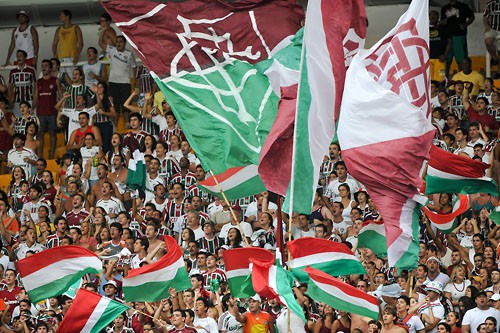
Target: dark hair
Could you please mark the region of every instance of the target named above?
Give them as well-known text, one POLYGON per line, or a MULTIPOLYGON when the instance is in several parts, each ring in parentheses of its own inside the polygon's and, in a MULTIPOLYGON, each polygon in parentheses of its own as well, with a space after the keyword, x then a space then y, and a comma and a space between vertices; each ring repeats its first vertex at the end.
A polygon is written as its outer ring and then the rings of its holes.
MULTIPOLYGON (((35 135, 37 134, 39 130, 39 126, 36 122, 32 121, 28 121, 30 122, 27 122, 25 127, 25 131, 27 131, 27 130, 30 126, 34 126, 35 128, 35 132, 34 136, 35 135)), ((47 165, 45 161, 45 166, 47 165)))
POLYGON ((233 229, 236 230, 236 237, 233 243, 234 244, 229 244, 229 239, 228 241, 228 245, 232 245, 233 248, 237 248, 241 247, 241 242, 243 242, 243 238, 241 233, 239 229, 236 227, 233 227, 229 228, 228 232, 229 234, 229 230, 233 229))
POLYGON ((106 12, 104 14, 103 12, 100 16, 100 18, 104 18, 106 21, 110 22, 112 19, 110 15, 106 12))
POLYGON ((445 322, 441 322, 436 326, 440 326, 440 325, 445 327, 446 331, 446 332, 450 332, 451 333, 451 326, 445 322))
POLYGON ((96 48, 91 46, 92 47, 89 47, 88 46, 87 51, 91 50, 95 53, 98 54, 98 52, 96 48))
POLYGON ((206 298, 202 297, 198 297, 196 300, 196 302, 201 301, 202 301, 205 307, 208 311, 209 306, 210 308, 210 303, 206 298))
POLYGON ((479 96, 476 100, 476 102, 480 100, 481 100, 487 105, 489 105, 490 104, 487 98, 482 96, 480 98, 479 96))
POLYGON ((21 49, 18 49, 16 52, 16 56, 17 54, 18 53, 22 53, 26 59, 27 57, 27 52, 21 49))
POLYGON ((63 13, 63 14, 71 19, 72 19, 72 13, 71 11, 67 9, 63 9, 62 11, 61 9, 61 13, 63 13))
POLYGON ((129 118, 133 118, 134 117, 138 119, 139 123, 143 124, 142 123, 143 118, 141 114, 137 112, 133 112, 135 113, 131 113, 129 118))
POLYGON ((116 222, 112 222, 114 223, 111 223, 109 227, 110 229, 114 227, 118 229, 120 234, 120 236, 123 232, 123 227, 120 223, 116 222))
POLYGON ((116 37, 116 40, 121 39, 123 39, 123 42, 126 43, 126 39, 125 36, 121 35, 120 35, 116 37))
POLYGON ((475 128, 479 129, 479 123, 477 122, 471 122, 468 127, 470 129, 472 127, 477 127, 475 128))
POLYGON ((32 106, 31 103, 25 100, 21 102, 20 105, 24 105, 28 107, 29 108, 33 107, 32 106))

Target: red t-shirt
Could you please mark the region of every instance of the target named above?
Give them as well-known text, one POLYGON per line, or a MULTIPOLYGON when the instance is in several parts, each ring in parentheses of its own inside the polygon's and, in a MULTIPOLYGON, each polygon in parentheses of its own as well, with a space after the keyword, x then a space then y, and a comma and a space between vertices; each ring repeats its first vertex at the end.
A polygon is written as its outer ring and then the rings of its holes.
POLYGON ((9 310, 12 314, 13 309, 19 304, 17 297, 20 292, 22 288, 18 286, 16 286, 10 291, 8 290, 4 290, 0 291, 0 299, 4 300, 5 304, 10 304, 10 306, 9 310))
POLYGON ((51 76, 49 79, 41 78, 37 80, 38 98, 37 115, 47 116, 48 115, 56 115, 58 111, 54 108, 57 102, 57 95, 58 91, 57 82, 57 78, 51 76))
MULTIPOLYGON (((7 152, 13 147, 13 142, 12 137, 8 132, 8 128, 4 128, 0 121, 0 151, 7 152)), ((15 117, 14 117, 13 113, 4 111, 4 115, 9 125, 12 123, 15 117)))
POLYGON ((483 128, 487 126, 490 129, 494 129, 492 130, 498 129, 498 124, 495 118, 489 114, 485 114, 481 115, 471 106, 468 107, 467 112, 468 113, 470 122, 476 122, 480 123, 483 128))

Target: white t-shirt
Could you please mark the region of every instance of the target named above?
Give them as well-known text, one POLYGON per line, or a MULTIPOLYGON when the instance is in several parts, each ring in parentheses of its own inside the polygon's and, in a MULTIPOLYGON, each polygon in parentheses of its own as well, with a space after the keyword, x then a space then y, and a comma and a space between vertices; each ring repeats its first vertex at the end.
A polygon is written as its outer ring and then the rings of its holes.
POLYGON ((419 317, 414 315, 415 316, 410 317, 405 323, 405 325, 409 328, 409 332, 407 333, 415 333, 418 331, 424 330, 425 328, 425 326, 422 321, 419 317))
MULTIPOLYGON (((451 282, 446 285, 443 290, 444 292, 448 292, 451 296, 451 300, 456 301, 457 301, 463 296, 465 296, 466 288, 471 284, 470 280, 464 280, 462 284, 456 284, 451 282)), ((459 311, 458 306, 456 306, 454 310, 459 311)))
MULTIPOLYGON (((435 318, 443 319, 445 314, 445 310, 443 306, 438 299, 435 301, 430 303, 430 306, 432 309, 434 317, 435 318)), ((429 317, 429 309, 427 305, 427 304, 422 305, 418 310, 419 314, 425 314, 429 317)), ((437 331, 437 325, 431 330, 426 332, 429 333, 436 333, 437 331)))
POLYGON ((85 84, 88 88, 92 88, 93 85, 98 83, 98 80, 93 78, 90 74, 93 73, 97 75, 98 76, 102 77, 102 71, 104 70, 103 65, 99 60, 95 64, 91 64, 87 63, 82 66, 82 69, 84 73, 85 80, 85 84))
POLYGON ((130 83, 130 79, 134 77, 134 74, 132 68, 136 68, 135 58, 131 51, 125 50, 121 52, 117 50, 115 46, 108 45, 106 51, 110 60, 110 66, 109 83, 117 83, 128 84, 130 83))
MULTIPOLYGON (((80 148, 80 153, 82 157, 83 174, 85 174, 86 169, 87 165, 87 161, 94 158, 99 152, 100 147, 96 146, 92 146, 91 148, 87 148, 86 146, 80 148)), ((91 165, 91 168, 89 180, 98 180, 97 170, 97 166, 95 166, 91 165)))
POLYGON ((227 311, 224 313, 219 317, 218 326, 219 331, 225 331, 228 333, 244 333, 243 328, 241 323, 237 321, 235 317, 227 311))
POLYGON ((75 130, 79 128, 80 128, 79 119, 79 114, 82 112, 88 112, 90 121, 89 125, 92 125, 93 121, 93 116, 98 113, 93 105, 91 108, 85 108, 81 110, 80 110, 65 108, 62 109, 61 114, 69 118, 68 129, 69 136, 75 130))
MULTIPOLYGON (((499 324, 500 320, 500 311, 494 308, 490 308, 487 310, 480 310, 477 307, 467 311, 464 316, 462 321, 462 325, 469 325, 471 333, 475 333, 479 331, 477 331, 477 327, 481 324, 485 322, 486 318, 491 316, 495 318, 499 324)), ((498 328, 497 331, 498 333, 498 328)))
MULTIPOLYGON (((251 237, 251 236, 253 232, 252 228, 250 224, 246 222, 240 222, 241 230, 243 230, 244 235, 241 236, 244 237, 251 237)), ((231 223, 227 223, 222 227, 220 232, 219 237, 224 239, 225 241, 227 238, 229 229, 233 227, 238 228, 236 225, 232 225, 231 223)))
MULTIPOLYGON (((258 211, 257 202, 255 201, 248 205, 244 215, 245 217, 254 216, 258 216, 258 211)), ((274 203, 269 201, 268 204, 268 210, 275 210, 277 209, 277 205, 274 203)))
MULTIPOLYGON (((290 328, 292 328, 292 332, 295 333, 306 333, 305 329, 305 325, 304 321, 300 318, 292 311, 290 311, 291 316, 290 317, 290 328)), ((288 314, 287 316, 288 311, 287 309, 283 309, 279 315, 276 321, 276 323, 279 332, 288 332, 288 314)))
POLYGON ((200 326, 204 328, 202 329, 197 329, 197 332, 202 333, 219 333, 218 327, 216 321, 212 318, 211 317, 201 318, 195 317, 193 324, 194 327, 200 326))
MULTIPOLYGON (((110 213, 117 214, 120 212, 125 210, 123 203, 117 198, 112 196, 109 200, 101 199, 96 202, 96 207, 102 207, 106 212, 109 216, 110 213)), ((110 223, 115 222, 117 218, 110 218, 110 223)))
POLYGON ((340 184, 346 184, 349 186, 351 195, 351 199, 354 199, 354 193, 355 193, 359 190, 360 186, 358 182, 353 178, 348 175, 345 181, 343 182, 342 182, 337 179, 334 180, 330 183, 329 183, 325 192, 324 196, 329 197, 332 202, 333 202, 340 199, 338 188, 340 184))

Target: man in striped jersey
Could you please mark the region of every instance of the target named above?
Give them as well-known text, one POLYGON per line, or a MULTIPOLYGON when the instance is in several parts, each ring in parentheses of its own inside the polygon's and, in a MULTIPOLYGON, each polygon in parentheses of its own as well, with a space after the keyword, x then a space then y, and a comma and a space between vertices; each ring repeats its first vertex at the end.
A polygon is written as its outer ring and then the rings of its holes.
POLYGON ((215 225, 213 221, 208 221, 202 224, 204 233, 204 237, 198 240, 199 248, 206 250, 211 253, 216 253, 217 249, 221 247, 224 243, 223 240, 215 235, 215 225))
POLYGON ((27 53, 23 50, 17 50, 16 56, 18 64, 16 68, 11 70, 9 77, 9 98, 11 103, 14 103, 13 106, 14 115, 17 117, 21 116, 20 109, 20 103, 24 101, 32 102, 34 97, 34 92, 36 81, 36 73, 34 68, 27 65, 26 63, 27 53))
MULTIPOLYGON (((181 224, 178 221, 185 212, 185 207, 184 188, 181 183, 176 183, 172 185, 173 193, 173 199, 168 201, 167 205, 164 212, 164 218, 169 230, 173 232, 175 226, 181 224)), ((180 234, 178 230, 173 235, 177 240, 180 234)))
POLYGON ((492 61, 498 63, 498 52, 497 39, 500 35, 500 0, 489 0, 486 5, 483 15, 483 22, 485 29, 485 44, 487 49, 491 56, 492 61))
POLYGON ((126 133, 124 137, 125 142, 126 138, 131 137, 135 138, 139 143, 141 147, 144 147, 144 143, 145 139, 148 134, 147 132, 143 131, 141 127, 142 125, 142 115, 139 113, 132 113, 130 116, 130 131, 126 133))
POLYGON ((149 163, 148 172, 146 176, 145 188, 146 198, 146 203, 153 199, 155 195, 154 193, 156 185, 160 184, 165 185, 165 179, 160 176, 159 171, 160 161, 156 158, 152 158, 149 163))
POLYGON ((51 235, 48 236, 46 240, 46 247, 49 248, 60 246, 62 239, 66 234, 68 228, 67 227, 67 222, 65 218, 63 217, 57 217, 55 221, 54 222, 56 229, 55 233, 51 235))
POLYGON ((189 171, 189 167, 190 163, 187 157, 182 157, 179 162, 180 169, 181 169, 179 173, 174 174, 170 180, 170 183, 179 183, 183 184, 183 185, 186 190, 185 196, 186 196, 190 193, 189 192, 188 188, 193 185, 196 184, 197 180, 196 174, 193 173, 189 171))
POLYGON ((12 135, 16 133, 20 133, 26 135, 26 125, 30 122, 35 122, 39 126, 39 120, 37 116, 32 115, 32 109, 31 104, 27 101, 22 101, 20 104, 20 110, 21 116, 15 118, 14 122, 12 122, 9 128, 9 133, 12 135))
POLYGON ((168 150, 168 143, 160 141, 156 145, 155 149, 156 157, 159 161, 160 165, 159 172, 160 176, 164 179, 165 183, 171 183, 171 177, 176 173, 180 172, 180 167, 176 159, 172 157, 167 157, 166 154, 168 150))
MULTIPOLYGON (((177 135, 181 138, 184 138, 184 135, 177 123, 177 121, 167 102, 162 103, 163 112, 164 110, 163 115, 158 114, 152 118, 153 122, 159 126, 159 140, 166 142, 170 145, 170 139, 172 135, 177 135)), ((170 149, 170 146, 167 148, 170 149)))
POLYGON ((203 283, 204 289, 210 291, 211 287, 212 281, 216 279, 220 282, 226 282, 227 278, 225 272, 217 267, 217 259, 214 253, 208 253, 206 261, 207 269, 206 271, 202 273, 203 279, 203 283))
POLYGON ((325 188, 328 184, 327 180, 328 180, 329 175, 334 171, 335 171, 335 164, 339 161, 341 160, 340 154, 341 150, 339 143, 332 143, 329 147, 329 155, 327 160, 322 163, 320 170, 322 176, 319 180, 323 182, 322 184, 325 188))

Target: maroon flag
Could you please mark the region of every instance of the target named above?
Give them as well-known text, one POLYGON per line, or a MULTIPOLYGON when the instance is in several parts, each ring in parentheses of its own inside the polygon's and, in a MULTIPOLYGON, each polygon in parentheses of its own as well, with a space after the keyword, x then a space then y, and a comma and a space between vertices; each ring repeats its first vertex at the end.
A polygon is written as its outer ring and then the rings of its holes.
POLYGON ((286 37, 295 34, 304 15, 302 7, 294 0, 239 0, 228 2, 220 0, 191 0, 162 3, 151 0, 110 0, 100 2, 114 20, 118 28, 128 37, 131 44, 148 69, 161 78, 170 75, 175 76, 185 70, 191 71, 213 64, 211 57, 216 59, 235 58, 253 63, 269 58, 273 49, 286 37))

